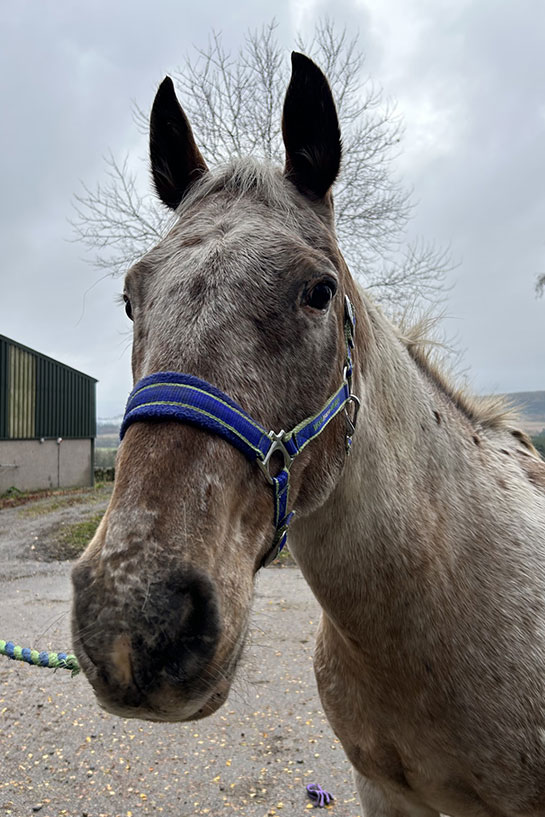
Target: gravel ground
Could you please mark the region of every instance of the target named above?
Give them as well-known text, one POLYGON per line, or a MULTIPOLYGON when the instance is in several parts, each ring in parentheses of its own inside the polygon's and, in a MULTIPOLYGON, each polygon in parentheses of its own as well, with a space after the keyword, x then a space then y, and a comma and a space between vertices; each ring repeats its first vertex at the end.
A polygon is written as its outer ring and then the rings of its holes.
MULTIPOLYGON (((312 807, 305 793, 306 784, 314 781, 335 794, 335 801, 326 811, 339 817, 358 817, 360 813, 348 762, 322 714, 312 671, 313 639, 319 616, 318 607, 296 567, 262 570, 257 580, 253 619, 248 646, 229 700, 213 717, 191 724, 157 724, 117 718, 100 711, 84 677, 33 667, 0 657, 0 744, 1 748, 0 815, 55 817, 133 817, 164 814, 173 817, 235 814, 257 817, 310 814, 312 807)), ((69 643, 70 562, 47 561, 61 527, 92 516, 106 506, 108 490, 99 493, 68 496, 68 501, 58 497, 0 510, 0 568, 2 575, 0 602, 0 638, 40 649, 67 650, 69 643)))

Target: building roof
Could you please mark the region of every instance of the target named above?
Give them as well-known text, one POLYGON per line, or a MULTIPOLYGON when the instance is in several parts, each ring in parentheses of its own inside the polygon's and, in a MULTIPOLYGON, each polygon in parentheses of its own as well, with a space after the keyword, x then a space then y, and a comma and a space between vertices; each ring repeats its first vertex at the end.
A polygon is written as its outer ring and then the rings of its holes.
POLYGON ((99 381, 95 378, 58 360, 29 347, 4 335, 0 334, 0 340, 17 347, 41 358, 52 362, 95 382, 99 381))

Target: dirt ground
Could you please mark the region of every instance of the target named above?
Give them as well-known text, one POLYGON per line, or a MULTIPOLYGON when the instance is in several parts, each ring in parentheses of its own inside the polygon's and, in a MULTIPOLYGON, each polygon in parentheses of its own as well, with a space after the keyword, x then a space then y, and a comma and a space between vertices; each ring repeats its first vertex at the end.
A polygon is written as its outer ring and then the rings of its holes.
MULTIPOLYGON (((262 570, 257 579, 253 619, 248 646, 229 700, 213 717, 191 724, 161 724, 119 719, 100 710, 83 675, 71 679, 70 672, 36 668, 0 656, 0 816, 137 817, 141 815, 241 815, 252 817, 312 814, 305 788, 313 781, 335 794, 335 802, 323 812, 343 817, 360 817, 349 765, 322 712, 312 672, 313 637, 320 613, 314 599, 295 566, 262 570)), ((76 522, 92 518, 106 507, 109 491, 105 489, 58 496, 0 509, 0 637, 34 649, 69 650, 70 561, 58 561, 64 529, 76 522)))

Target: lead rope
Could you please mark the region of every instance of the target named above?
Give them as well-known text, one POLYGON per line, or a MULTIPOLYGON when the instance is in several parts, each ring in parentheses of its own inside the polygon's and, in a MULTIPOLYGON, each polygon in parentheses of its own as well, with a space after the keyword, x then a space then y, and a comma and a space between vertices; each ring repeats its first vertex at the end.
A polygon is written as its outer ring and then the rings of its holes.
POLYGON ((5 641, 0 638, 0 654, 14 660, 23 661, 31 665, 56 669, 66 669, 70 671, 72 678, 80 672, 80 665, 75 655, 71 653, 39 651, 33 649, 17 646, 11 641, 5 641))

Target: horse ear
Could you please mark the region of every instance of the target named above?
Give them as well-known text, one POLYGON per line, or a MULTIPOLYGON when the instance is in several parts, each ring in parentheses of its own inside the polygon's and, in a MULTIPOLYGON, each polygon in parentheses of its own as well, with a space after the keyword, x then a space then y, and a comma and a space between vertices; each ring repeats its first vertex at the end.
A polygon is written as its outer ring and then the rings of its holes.
POLYGON ((303 194, 313 199, 321 199, 325 197, 334 182, 340 167, 342 146, 337 113, 329 85, 323 73, 307 56, 292 51, 292 76, 287 90, 283 111, 282 128, 286 154, 285 174, 303 194))
POLYGON ((161 84, 157 92, 152 108, 150 120, 150 153, 152 176, 157 193, 164 204, 175 210, 189 188, 208 168, 196 145, 189 122, 177 99, 172 80, 167 76, 161 84))

